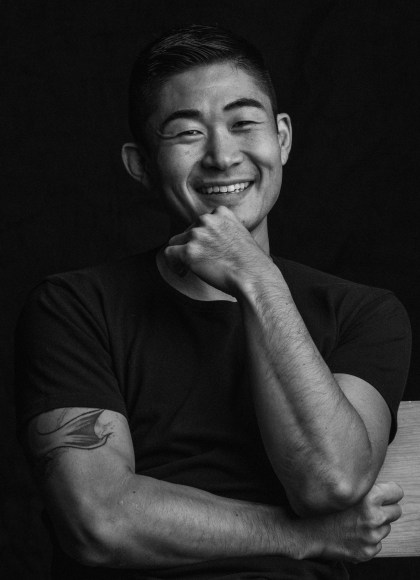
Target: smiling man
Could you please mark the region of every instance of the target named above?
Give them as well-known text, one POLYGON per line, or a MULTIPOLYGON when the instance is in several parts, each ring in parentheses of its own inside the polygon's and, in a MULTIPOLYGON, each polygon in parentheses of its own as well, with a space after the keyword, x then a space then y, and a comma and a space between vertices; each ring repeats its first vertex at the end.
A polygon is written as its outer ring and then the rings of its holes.
POLYGON ((406 378, 411 336, 404 309, 390 292, 356 284, 271 255, 266 218, 280 192, 283 168, 291 148, 291 124, 287 113, 278 113, 274 90, 260 54, 248 42, 216 27, 193 26, 172 32, 147 47, 136 62, 131 80, 130 119, 135 142, 123 146, 123 162, 131 175, 165 204, 174 226, 174 234, 162 248, 112 264, 50 277, 31 294, 20 321, 17 343, 17 398, 22 437, 44 492, 54 543, 53 578, 202 578, 343 579, 348 577, 343 561, 359 562, 376 556, 392 522, 399 518, 402 491, 396 483, 374 484, 389 442, 395 434, 397 409, 406 378))

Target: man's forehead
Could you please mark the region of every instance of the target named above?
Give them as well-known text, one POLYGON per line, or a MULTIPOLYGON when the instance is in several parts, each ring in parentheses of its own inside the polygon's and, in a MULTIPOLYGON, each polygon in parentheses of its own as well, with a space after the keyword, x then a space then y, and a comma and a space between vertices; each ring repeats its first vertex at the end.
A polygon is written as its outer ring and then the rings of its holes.
POLYGON ((229 110, 229 104, 242 101, 244 105, 247 99, 252 107, 252 102, 261 104, 261 108, 268 111, 270 107, 269 97, 260 87, 252 75, 243 69, 235 66, 231 63, 218 63, 209 65, 195 67, 172 76, 163 85, 156 96, 157 113, 164 115, 178 109, 191 109, 213 107, 229 110))

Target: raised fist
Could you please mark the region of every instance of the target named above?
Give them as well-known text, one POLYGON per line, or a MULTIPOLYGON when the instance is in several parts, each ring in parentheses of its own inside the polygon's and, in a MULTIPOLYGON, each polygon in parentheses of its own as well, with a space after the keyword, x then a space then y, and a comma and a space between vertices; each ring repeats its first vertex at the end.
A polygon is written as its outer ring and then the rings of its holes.
POLYGON ((164 252, 165 259, 171 270, 181 275, 191 271, 207 283, 220 290, 234 295, 240 282, 247 278, 258 278, 264 271, 273 267, 270 258, 264 253, 244 226, 228 208, 221 206, 213 212, 201 215, 196 222, 183 232, 171 238, 164 252))

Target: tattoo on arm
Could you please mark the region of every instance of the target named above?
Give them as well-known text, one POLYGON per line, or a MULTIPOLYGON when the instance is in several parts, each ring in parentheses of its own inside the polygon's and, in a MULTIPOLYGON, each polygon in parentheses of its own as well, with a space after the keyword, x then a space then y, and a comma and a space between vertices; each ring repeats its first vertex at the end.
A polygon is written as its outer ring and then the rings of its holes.
POLYGON ((37 454, 39 458, 38 468, 42 466, 45 475, 45 469, 50 462, 55 451, 71 448, 89 450, 96 449, 106 444, 111 433, 106 433, 99 437, 95 431, 95 426, 99 417, 105 411, 96 409, 78 415, 52 431, 42 432, 36 427, 36 431, 39 436, 37 454))

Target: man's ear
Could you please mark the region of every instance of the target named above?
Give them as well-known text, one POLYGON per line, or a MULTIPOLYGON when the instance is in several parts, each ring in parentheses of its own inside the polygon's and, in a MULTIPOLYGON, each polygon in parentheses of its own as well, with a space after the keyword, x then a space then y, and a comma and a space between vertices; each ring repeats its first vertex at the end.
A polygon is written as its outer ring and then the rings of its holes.
POLYGON ((150 190, 151 186, 151 182, 149 170, 149 165, 146 154, 144 152, 136 143, 125 143, 122 147, 121 153, 123 162, 126 169, 130 176, 143 185, 146 189, 150 190))
POLYGON ((282 165, 285 165, 288 159, 291 148, 292 142, 292 129, 290 117, 286 113, 282 113, 277 115, 277 122, 278 138, 281 151, 281 157, 282 165))

